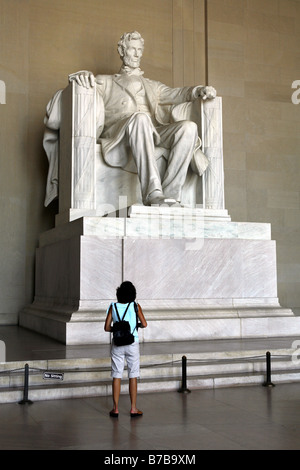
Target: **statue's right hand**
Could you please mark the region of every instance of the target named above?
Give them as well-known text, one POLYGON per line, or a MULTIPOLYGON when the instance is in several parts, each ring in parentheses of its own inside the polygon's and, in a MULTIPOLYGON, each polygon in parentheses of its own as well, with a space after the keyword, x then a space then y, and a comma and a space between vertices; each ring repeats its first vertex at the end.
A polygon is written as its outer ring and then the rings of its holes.
POLYGON ((84 70, 83 71, 79 71, 75 73, 69 75, 69 82, 73 81, 74 80, 76 81, 78 85, 83 86, 87 88, 94 87, 95 83, 95 78, 92 72, 84 70))

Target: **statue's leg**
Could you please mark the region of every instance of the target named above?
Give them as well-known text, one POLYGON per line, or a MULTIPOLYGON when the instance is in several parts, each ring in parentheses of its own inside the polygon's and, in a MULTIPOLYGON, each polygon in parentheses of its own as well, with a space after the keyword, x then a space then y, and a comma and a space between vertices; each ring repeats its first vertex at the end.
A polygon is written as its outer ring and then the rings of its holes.
POLYGON ((155 156, 154 134, 155 130, 151 121, 148 115, 144 113, 137 113, 133 118, 127 128, 126 132, 129 145, 136 165, 141 187, 143 202, 146 205, 158 203, 164 199, 159 172, 156 161, 155 156))
POLYGON ((165 148, 170 149, 167 168, 162 183, 162 188, 166 198, 174 199, 177 201, 181 201, 181 193, 186 177, 188 168, 191 161, 198 137, 198 132, 197 125, 191 121, 179 121, 179 122, 158 128, 157 130, 160 135, 161 139, 160 145, 165 148))

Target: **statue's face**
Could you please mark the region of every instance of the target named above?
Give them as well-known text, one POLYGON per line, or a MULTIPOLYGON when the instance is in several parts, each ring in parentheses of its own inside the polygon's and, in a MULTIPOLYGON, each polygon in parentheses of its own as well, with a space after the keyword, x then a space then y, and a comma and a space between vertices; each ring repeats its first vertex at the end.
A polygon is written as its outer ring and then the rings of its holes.
POLYGON ((143 52, 143 45, 141 40, 137 40, 133 39, 129 41, 128 41, 126 45, 126 48, 124 48, 124 53, 123 60, 124 64, 130 67, 135 68, 136 68, 140 66, 140 62, 143 52))

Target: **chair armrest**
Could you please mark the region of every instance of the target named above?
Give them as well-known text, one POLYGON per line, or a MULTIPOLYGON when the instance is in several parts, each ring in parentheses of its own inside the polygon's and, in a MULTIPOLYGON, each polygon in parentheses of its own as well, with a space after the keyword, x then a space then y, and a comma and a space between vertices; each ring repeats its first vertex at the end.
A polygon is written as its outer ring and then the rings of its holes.
POLYGON ((75 81, 71 81, 69 85, 63 91, 61 105, 60 150, 59 181, 59 213, 68 213, 67 219, 72 220, 72 211, 92 211, 96 209, 96 171, 95 167, 96 151, 97 121, 96 96, 96 87, 88 89, 78 85, 75 81))
POLYGON ((174 122, 181 120, 189 120, 195 122, 198 127, 198 134, 201 140, 201 150, 208 160, 208 166, 203 175, 203 203, 205 208, 210 209, 225 209, 224 193, 223 147, 222 110, 222 97, 217 97, 210 99, 204 101, 200 99, 191 102, 187 102, 176 106, 172 109, 171 115, 174 122))

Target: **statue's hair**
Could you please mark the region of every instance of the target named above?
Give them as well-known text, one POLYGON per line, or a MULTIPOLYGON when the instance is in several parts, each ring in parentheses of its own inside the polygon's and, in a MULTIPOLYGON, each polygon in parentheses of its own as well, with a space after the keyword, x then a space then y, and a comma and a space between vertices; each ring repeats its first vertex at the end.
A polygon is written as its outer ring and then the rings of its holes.
POLYGON ((140 40, 142 43, 143 48, 144 46, 144 40, 139 32, 135 31, 131 32, 127 32, 122 35, 118 43, 118 51, 121 57, 125 56, 124 55, 124 48, 125 50, 127 44, 126 43, 131 40, 140 40))

